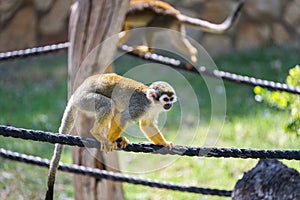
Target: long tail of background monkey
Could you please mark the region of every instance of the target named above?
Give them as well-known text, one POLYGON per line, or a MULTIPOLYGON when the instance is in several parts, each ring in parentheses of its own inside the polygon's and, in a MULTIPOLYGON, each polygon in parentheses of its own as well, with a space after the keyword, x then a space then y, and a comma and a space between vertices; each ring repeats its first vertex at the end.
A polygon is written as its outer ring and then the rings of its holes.
MULTIPOLYGON (((63 145, 59 144, 56 144, 55 147, 54 153, 50 163, 49 171, 48 176, 48 189, 46 195, 45 200, 51 200, 53 199, 54 185, 56 173, 59 163, 61 155, 63 149, 63 145)), ((72 97, 71 97, 65 110, 63 116, 59 130, 59 133, 64 134, 69 134, 74 124, 74 118, 76 110, 76 108, 72 106, 72 97)))
POLYGON ((244 0, 239 0, 237 7, 235 9, 231 15, 222 23, 221 24, 217 24, 211 23, 207 21, 195 18, 189 17, 185 15, 180 14, 178 17, 179 20, 184 24, 189 25, 187 26, 192 26, 195 28, 197 28, 206 32, 219 34, 224 32, 229 29, 233 25, 239 14, 241 9, 242 9, 244 2, 244 0))

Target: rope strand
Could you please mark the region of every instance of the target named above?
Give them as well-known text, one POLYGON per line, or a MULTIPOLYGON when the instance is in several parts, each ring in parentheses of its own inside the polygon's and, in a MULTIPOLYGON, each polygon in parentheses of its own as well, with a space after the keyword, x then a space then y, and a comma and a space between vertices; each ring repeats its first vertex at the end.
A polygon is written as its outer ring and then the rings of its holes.
MULTIPOLYGON (((139 152, 167 155, 193 156, 202 157, 214 157, 235 158, 250 159, 248 158, 257 159, 257 158, 264 159, 277 159, 296 160, 300 160, 300 150, 271 150, 249 149, 226 148, 204 147, 195 147, 175 145, 171 150, 165 147, 148 143, 130 143, 125 149, 118 148, 115 150, 124 150, 122 151, 141 153, 139 152)), ((99 142, 93 138, 87 138, 62 134, 56 134, 48 132, 39 131, 35 130, 28 130, 19 128, 4 126, 0 126, 0 135, 7 137, 12 137, 25 139, 30 140, 53 143, 59 143, 61 144, 75 146, 91 148, 100 148, 99 142)))
MULTIPOLYGON (((96 169, 77 165, 72 165, 60 163, 58 169, 62 171, 67 172, 79 174, 89 176, 100 179, 106 179, 114 181, 131 183, 132 184, 141 185, 158 188, 171 190, 175 190, 183 192, 197 193, 199 194, 210 195, 225 196, 230 197, 232 191, 224 190, 213 189, 190 186, 181 185, 169 182, 161 182, 153 180, 133 177, 126 175, 122 175, 122 174, 109 171, 96 169)), ((0 148, 0 156, 4 158, 16 161, 35 165, 43 167, 49 167, 50 160, 42 158, 19 153, 10 151, 0 148)))

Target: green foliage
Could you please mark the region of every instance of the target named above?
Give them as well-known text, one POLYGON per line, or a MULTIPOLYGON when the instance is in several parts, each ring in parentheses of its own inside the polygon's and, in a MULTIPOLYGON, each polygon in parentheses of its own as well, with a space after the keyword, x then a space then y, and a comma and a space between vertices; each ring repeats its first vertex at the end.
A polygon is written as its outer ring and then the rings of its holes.
MULTIPOLYGON (((259 101, 263 100, 267 102, 267 103, 280 109, 288 109, 290 112, 290 118, 284 127, 286 132, 294 132, 300 135, 300 100, 299 95, 291 94, 286 92, 282 92, 276 91, 272 92, 266 89, 262 88, 258 86, 254 88, 254 92, 256 95, 256 99, 259 101)), ((290 87, 300 87, 300 66, 298 65, 293 68, 289 70, 289 74, 286 79, 286 84, 290 87)))

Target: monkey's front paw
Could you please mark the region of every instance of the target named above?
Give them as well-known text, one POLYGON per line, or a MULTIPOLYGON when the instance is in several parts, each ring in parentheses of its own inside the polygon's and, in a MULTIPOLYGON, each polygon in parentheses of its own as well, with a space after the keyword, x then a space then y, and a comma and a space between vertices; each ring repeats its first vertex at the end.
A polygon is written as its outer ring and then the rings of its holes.
POLYGON ((141 53, 143 53, 152 52, 152 48, 151 48, 147 46, 141 45, 142 46, 138 46, 136 47, 136 51, 137 51, 141 53))
POLYGON ((197 57, 193 56, 191 58, 191 63, 187 63, 186 66, 187 69, 190 70, 196 66, 197 62, 197 57))
POLYGON ((198 57, 194 56, 189 57, 191 58, 191 63, 187 63, 186 66, 187 69, 190 70, 195 67, 193 66, 196 66, 197 62, 197 58, 198 57))
POLYGON ((170 151, 173 147, 173 143, 171 142, 167 142, 164 146, 168 148, 170 151))
POLYGON ((117 141, 119 144, 120 142, 120 148, 124 149, 125 148, 126 148, 129 143, 129 140, 125 137, 122 136, 118 138, 117 141))
POLYGON ((187 69, 190 70, 195 66, 191 63, 187 63, 186 66, 187 69))

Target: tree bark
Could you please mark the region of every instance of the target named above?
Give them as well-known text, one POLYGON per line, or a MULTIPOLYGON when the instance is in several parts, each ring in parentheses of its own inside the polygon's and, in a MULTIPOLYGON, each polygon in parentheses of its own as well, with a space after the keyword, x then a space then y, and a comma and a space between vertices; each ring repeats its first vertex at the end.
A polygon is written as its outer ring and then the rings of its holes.
MULTIPOLYGON (((129 4, 129 0, 77 0, 72 6, 69 27, 70 44, 68 58, 69 82, 69 97, 74 91, 83 81, 87 77, 94 74, 112 72, 111 61, 116 50, 118 41, 116 37, 109 39, 109 42, 103 42, 113 35, 121 31, 122 26, 129 4), (96 46, 102 43, 99 47, 96 46), (92 50, 96 47, 96 50, 92 50)), ((100 180, 89 177, 74 175, 74 189, 75 199, 81 200, 86 199, 90 200, 103 199, 124 199, 123 189, 121 183, 113 182, 106 180, 100 180)), ((118 157, 116 153, 110 153, 105 155, 97 149, 77 148, 73 148, 73 163, 106 170, 119 171, 118 157)), ((72 132, 81 136, 92 137, 90 132, 94 119, 80 113, 76 120, 75 127, 72 132)))
POLYGON ((260 160, 256 167, 249 171, 244 174, 243 178, 239 180, 236 184, 232 194, 232 199, 235 200, 296 200, 300 200, 300 174, 295 170, 286 166, 282 163, 276 160, 260 160))

